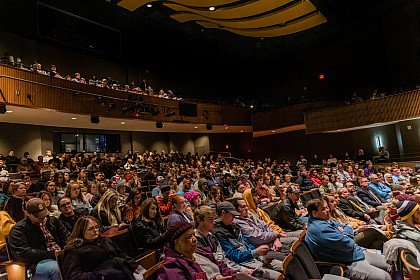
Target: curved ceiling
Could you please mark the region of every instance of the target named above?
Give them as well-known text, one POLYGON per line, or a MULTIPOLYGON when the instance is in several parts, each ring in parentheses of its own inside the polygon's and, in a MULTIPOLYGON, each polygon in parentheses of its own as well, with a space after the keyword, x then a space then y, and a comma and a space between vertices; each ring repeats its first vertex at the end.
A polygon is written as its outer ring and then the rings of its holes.
MULTIPOLYGON (((176 12, 170 17, 182 23, 187 22, 194 22, 206 28, 211 28, 222 29, 239 35, 251 37, 275 37, 287 35, 305 30, 327 22, 326 17, 308 0, 250 0, 246 1, 230 0, 210 0, 206 1, 188 0, 174 0, 170 1, 163 1, 163 4, 176 12)), ((132 11, 146 4, 156 1, 157 0, 123 0, 117 5, 132 11)))

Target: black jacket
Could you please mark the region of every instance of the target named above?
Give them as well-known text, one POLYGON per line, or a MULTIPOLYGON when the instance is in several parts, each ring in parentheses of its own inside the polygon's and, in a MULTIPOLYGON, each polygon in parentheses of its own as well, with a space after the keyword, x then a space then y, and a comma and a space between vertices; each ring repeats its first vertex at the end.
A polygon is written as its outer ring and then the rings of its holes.
POLYGON ((358 188, 357 190, 357 194, 362 200, 364 202, 367 204, 372 206, 375 207, 382 205, 381 201, 382 202, 386 202, 387 201, 383 201, 383 198, 379 196, 377 196, 378 198, 381 202, 379 202, 366 190, 362 188, 358 188))
POLYGON ((316 186, 312 181, 309 176, 300 176, 296 179, 295 183, 300 185, 299 186, 301 191, 306 191, 310 190, 314 188, 316 188, 316 186))
POLYGON ((363 220, 365 220, 365 214, 368 214, 361 210, 363 210, 363 208, 359 206, 361 209, 360 209, 354 205, 354 203, 357 204, 356 202, 352 200, 353 203, 351 203, 349 199, 346 199, 342 197, 340 197, 340 201, 338 205, 339 208, 348 216, 355 218, 360 218, 363 220))
POLYGON ((67 231, 71 233, 73 230, 74 226, 77 221, 82 215, 78 214, 79 213, 74 213, 74 215, 69 217, 65 216, 62 214, 60 214, 59 218, 67 230, 67 231))
POLYGON ((278 204, 276 206, 277 212, 275 217, 271 217, 272 220, 283 229, 292 231, 305 229, 306 227, 306 223, 298 217, 295 211, 296 207, 296 205, 287 197, 282 201, 278 204))
POLYGON ((69 280, 95 280, 99 279, 110 280, 124 280, 133 279, 132 272, 137 268, 138 264, 131 258, 117 247, 110 239, 99 237, 95 242, 91 242, 80 240, 80 242, 73 246, 66 248, 64 252, 62 267, 64 279, 69 280))
MULTIPOLYGON (((25 218, 17 223, 11 230, 9 234, 9 238, 10 246, 13 256, 17 260, 25 263, 25 266, 31 270, 35 269, 38 262, 47 259, 55 259, 55 255, 54 251, 47 251, 46 241, 43 233, 40 227, 32 223, 29 218, 25 218)), ((69 233, 59 219, 53 216, 47 216, 47 228, 54 238, 54 241, 63 249, 65 244, 69 233)))
POLYGON ((135 237, 137 244, 140 248, 153 249, 160 249, 166 244, 166 240, 163 236, 165 230, 162 225, 151 222, 142 221, 138 220, 132 221, 132 227, 135 237))

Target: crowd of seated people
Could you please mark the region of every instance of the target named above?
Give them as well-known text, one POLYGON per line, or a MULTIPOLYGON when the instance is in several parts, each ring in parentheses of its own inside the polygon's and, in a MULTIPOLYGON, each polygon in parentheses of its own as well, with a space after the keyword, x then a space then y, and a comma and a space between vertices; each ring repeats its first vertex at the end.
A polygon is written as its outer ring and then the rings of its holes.
POLYGON ((420 199, 418 167, 413 170, 395 163, 377 170, 362 152, 354 160, 349 157, 338 159, 331 155, 328 161, 307 160, 302 155, 295 166, 286 161, 256 162, 245 160, 230 163, 220 155, 183 154, 176 151, 156 153, 148 151, 141 153, 128 151, 122 158, 119 153, 72 153, 54 154, 49 150, 35 161, 26 152, 21 159, 10 150, 5 158, 0 154, 1 212, 0 257, 7 260, 4 239, 8 235, 12 257, 25 264, 34 279, 60 279, 54 252, 63 250, 62 273, 66 279, 130 279, 138 277, 142 270, 128 255, 120 250, 107 236, 125 228, 130 228, 139 247, 152 250, 163 249, 164 262, 157 279, 217 279, 241 273, 268 279, 276 279, 280 274, 282 261, 303 231, 307 230, 305 240, 317 260, 340 262, 347 267, 347 277, 366 279, 391 279, 388 271, 396 261, 394 255, 386 248, 397 248, 396 238, 404 239, 409 261, 417 266, 420 214, 418 203, 420 199), (320 198, 309 202, 302 199, 302 193, 319 191, 320 198), (13 168, 23 162, 33 168, 15 173, 13 168), (90 252, 101 254, 88 262, 90 252), (18 173, 22 179, 10 179, 18 173))
POLYGON ((0 61, 0 63, 11 65, 19 69, 34 72, 43 75, 49 76, 74 82, 116 90, 152 96, 161 98, 177 100, 182 100, 182 98, 176 97, 171 89, 165 92, 162 88, 159 92, 155 92, 150 84, 143 79, 138 86, 133 80, 129 85, 121 85, 118 81, 113 79, 109 76, 105 78, 101 79, 94 75, 93 74, 89 79, 82 77, 80 73, 76 72, 73 76, 60 73, 57 72, 57 65, 51 65, 49 70, 44 70, 40 61, 34 60, 30 66, 24 65, 21 59, 17 58, 15 63, 13 56, 8 53, 6 53, 4 57, 0 61))

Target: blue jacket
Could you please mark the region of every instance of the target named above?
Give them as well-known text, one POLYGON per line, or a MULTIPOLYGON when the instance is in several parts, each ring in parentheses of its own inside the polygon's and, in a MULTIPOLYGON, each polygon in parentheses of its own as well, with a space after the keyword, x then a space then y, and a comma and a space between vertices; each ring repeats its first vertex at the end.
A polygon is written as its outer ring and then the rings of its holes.
POLYGON ((370 182, 369 181, 369 185, 372 191, 376 196, 381 197, 385 200, 389 200, 391 197, 391 189, 385 185, 380 182, 376 186, 374 183, 370 182))
POLYGON ((364 260, 365 257, 362 249, 353 241, 354 235, 353 230, 349 227, 338 223, 332 220, 324 221, 316 218, 310 217, 308 221, 307 233, 305 239, 306 242, 310 250, 317 260, 323 261, 336 262, 345 264, 349 264, 358 261, 364 260), (337 228, 342 227, 343 229, 343 233, 337 228))
POLYGON ((219 240, 220 244, 228 259, 236 263, 241 263, 251 261, 258 256, 257 250, 255 248, 242 233, 240 229, 234 224, 230 225, 225 225, 221 222, 216 222, 214 232, 214 236, 219 240))

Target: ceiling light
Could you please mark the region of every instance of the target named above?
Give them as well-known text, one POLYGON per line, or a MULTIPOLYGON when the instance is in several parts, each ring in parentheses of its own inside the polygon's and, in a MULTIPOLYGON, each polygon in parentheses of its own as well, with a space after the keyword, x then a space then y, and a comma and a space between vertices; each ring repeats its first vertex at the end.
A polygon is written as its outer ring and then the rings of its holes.
POLYGON ((199 126, 194 126, 195 129, 199 128, 197 127, 199 126))
POLYGON ((214 11, 215 9, 215 7, 211 6, 213 7, 209 7, 210 12, 211 11, 214 11))
POLYGON ((78 118, 74 117, 73 116, 72 120, 76 120, 78 118))
POLYGON ((147 4, 147 7, 150 8, 152 7, 152 4, 147 4))
POLYGON ((240 132, 244 132, 242 129, 240 132))
POLYGON ((230 128, 226 126, 225 129, 226 129, 230 128))
POLYGON ((8 113, 12 113, 14 111, 9 110, 5 111, 8 113))
POLYGON ((275 133, 275 130, 271 131, 274 133, 275 133))
POLYGON ((123 121, 122 120, 121 125, 123 125, 127 122, 123 121))

